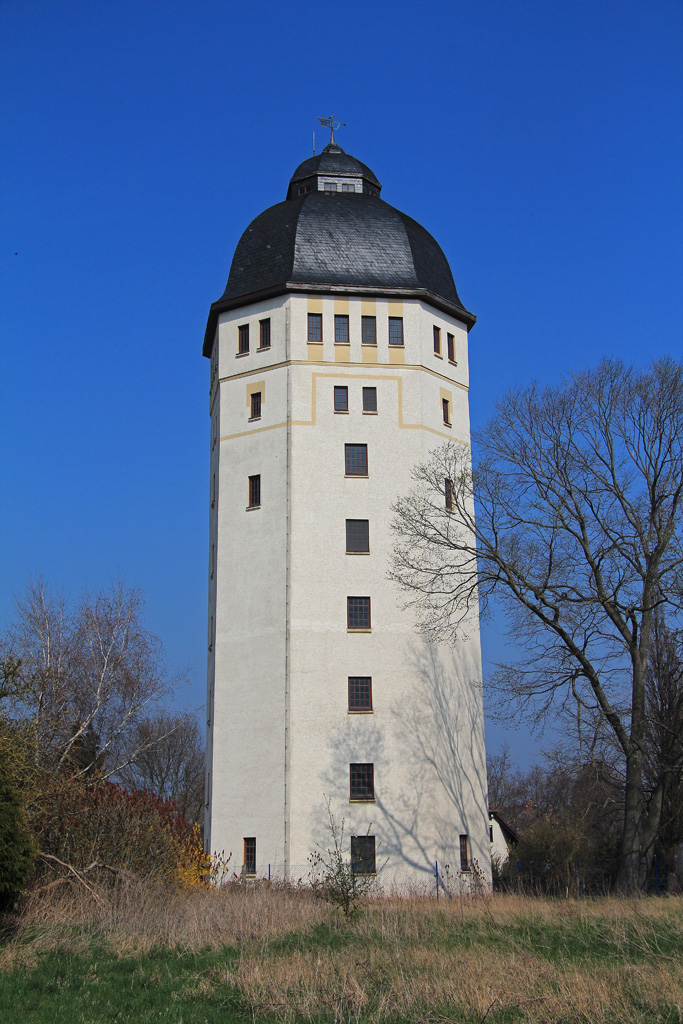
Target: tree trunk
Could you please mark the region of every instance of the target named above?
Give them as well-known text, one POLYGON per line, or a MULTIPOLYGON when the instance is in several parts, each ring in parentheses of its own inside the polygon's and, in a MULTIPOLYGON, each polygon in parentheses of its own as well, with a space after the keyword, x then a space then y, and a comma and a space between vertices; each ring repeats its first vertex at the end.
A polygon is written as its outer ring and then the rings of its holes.
POLYGON ((622 837, 617 884, 620 890, 630 893, 638 888, 640 856, 640 828, 642 819, 643 803, 642 750, 638 746, 627 756, 624 816, 624 825, 622 837))
POLYGON ((663 803, 666 790, 666 776, 661 776, 657 782, 649 802, 642 826, 640 839, 641 859, 639 874, 639 885, 641 889, 646 885, 653 859, 656 840, 660 831, 663 803))
MULTIPOLYGON (((649 634, 649 616, 644 615, 641 631, 641 649, 636 645, 634 636, 631 651, 632 673, 632 701, 630 738, 625 750, 626 758, 626 777, 624 811, 624 824, 617 881, 619 889, 626 892, 633 892, 639 888, 640 877, 642 830, 645 814, 643 780, 643 742, 645 727, 645 687, 644 666, 647 656, 647 641, 649 634)), ((644 593, 644 605, 648 603, 644 593)))

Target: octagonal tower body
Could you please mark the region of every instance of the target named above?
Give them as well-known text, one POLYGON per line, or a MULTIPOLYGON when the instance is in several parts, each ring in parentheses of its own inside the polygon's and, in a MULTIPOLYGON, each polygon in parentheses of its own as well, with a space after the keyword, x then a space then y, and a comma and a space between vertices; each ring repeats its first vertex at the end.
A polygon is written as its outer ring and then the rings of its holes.
POLYGON ((206 849, 231 855, 230 868, 246 875, 298 878, 308 874, 308 857, 318 844, 328 846, 326 802, 337 821, 346 820, 346 843, 359 871, 377 869, 384 884, 432 883, 435 861, 453 878, 471 879, 473 861, 490 878, 484 741, 478 620, 471 619, 467 640, 452 648, 427 644, 416 630, 413 612, 403 609, 403 596, 387 578, 392 546, 392 504, 411 489, 411 469, 446 441, 469 445, 468 332, 475 319, 460 303, 447 260, 429 232, 379 198, 381 186, 370 169, 332 144, 296 169, 285 200, 250 223, 237 246, 225 294, 211 308, 203 351, 211 360, 211 484, 207 722, 206 849))

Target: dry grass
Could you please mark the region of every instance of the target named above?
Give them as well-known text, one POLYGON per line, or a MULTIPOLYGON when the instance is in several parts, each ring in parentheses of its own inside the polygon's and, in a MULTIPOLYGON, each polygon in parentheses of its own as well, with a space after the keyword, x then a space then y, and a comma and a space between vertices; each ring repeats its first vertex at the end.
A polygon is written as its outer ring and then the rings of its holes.
POLYGON ((316 1020, 367 1022, 472 1020, 493 1024, 497 1021, 641 1024, 642 1020, 683 1021, 683 901, 679 899, 607 899, 577 902, 499 896, 446 900, 388 897, 368 903, 361 918, 351 926, 307 891, 260 887, 221 891, 175 890, 132 880, 103 894, 99 905, 86 893, 65 885, 53 894, 39 893, 26 902, 17 934, 0 951, 0 969, 7 971, 35 964, 46 951, 64 948, 83 954, 95 941, 120 958, 137 956, 158 947, 171 947, 181 954, 216 950, 211 966, 195 975, 185 995, 207 996, 231 986, 253 1018, 266 1014, 281 1022, 316 1020), (237 952, 224 956, 226 946, 237 952))
POLYGON ((496 956, 478 949, 459 953, 422 949, 408 949, 399 954, 375 949, 360 957, 352 951, 295 953, 277 960, 266 956, 243 956, 236 970, 226 971, 221 979, 239 988, 248 1004, 259 1012, 276 1012, 283 1022, 325 1014, 335 1020, 346 1019, 343 1011, 362 1012, 368 1021, 417 1020, 432 1014, 443 1018, 459 1013, 481 1020, 514 1008, 518 1020, 533 1022, 568 1020, 592 1022, 615 1021, 641 1024, 644 1006, 656 1010, 664 993, 683 1007, 683 985, 665 968, 639 968, 625 972, 616 965, 588 970, 561 963, 552 964, 519 950, 515 955, 496 956))
POLYGON ((173 886, 157 880, 130 876, 119 885, 99 890, 101 902, 97 904, 75 885, 64 886, 54 894, 39 892, 29 896, 21 910, 20 933, 38 929, 57 936, 64 931, 85 927, 92 933, 142 951, 158 946, 169 946, 185 951, 197 951, 208 947, 239 946, 252 939, 268 938, 285 932, 303 930, 324 920, 330 915, 327 909, 306 890, 259 886, 221 890, 173 886))

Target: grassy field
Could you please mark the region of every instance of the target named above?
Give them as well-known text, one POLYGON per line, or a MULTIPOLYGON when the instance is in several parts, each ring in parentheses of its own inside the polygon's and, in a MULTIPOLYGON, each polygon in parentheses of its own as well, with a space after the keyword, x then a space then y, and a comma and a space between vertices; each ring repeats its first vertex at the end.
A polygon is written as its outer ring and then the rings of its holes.
POLYGON ((500 896, 444 899, 386 897, 367 904, 360 918, 351 924, 307 893, 257 887, 222 892, 180 891, 133 881, 95 897, 67 886, 34 896, 25 907, 17 927, 0 945, 0 1021, 28 1024, 100 1024, 131 1021, 164 1024, 233 1024, 249 1022, 342 1024, 410 1022, 414 1024, 550 1022, 554 1024, 638 1024, 683 1022, 683 900, 679 898, 607 899, 578 902, 500 896))

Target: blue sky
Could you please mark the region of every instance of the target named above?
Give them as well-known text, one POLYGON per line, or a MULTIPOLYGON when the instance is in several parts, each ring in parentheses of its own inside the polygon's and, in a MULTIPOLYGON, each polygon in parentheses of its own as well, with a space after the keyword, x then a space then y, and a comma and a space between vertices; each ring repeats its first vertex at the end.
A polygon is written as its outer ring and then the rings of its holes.
MULTIPOLYGON (((438 239, 450 260, 461 299, 479 318, 470 336, 472 423, 485 423, 502 391, 534 377, 549 383, 608 354, 641 364, 660 354, 683 352, 682 105, 683 6, 679 0, 552 2, 546 0, 343 3, 334 5, 123 0, 108 5, 68 0, 4 0, 0 5, 2 104, 0 319, 3 379, 0 628, 8 621, 29 573, 40 570, 70 593, 99 586, 119 573, 146 593, 149 626, 162 637, 172 667, 189 666, 190 684, 179 700, 190 707, 204 695, 208 499, 208 365, 200 352, 209 304, 222 293, 238 236, 257 212, 283 199, 291 172, 310 152, 316 115, 333 114, 348 125, 337 136, 342 147, 371 166, 384 186, 383 198, 424 224, 438 239)), ((522 732, 508 736, 519 763, 527 763, 539 746, 522 732)), ((503 652, 494 626, 482 637, 486 661, 503 652)), ((489 747, 495 751, 507 734, 490 724, 489 747)))

